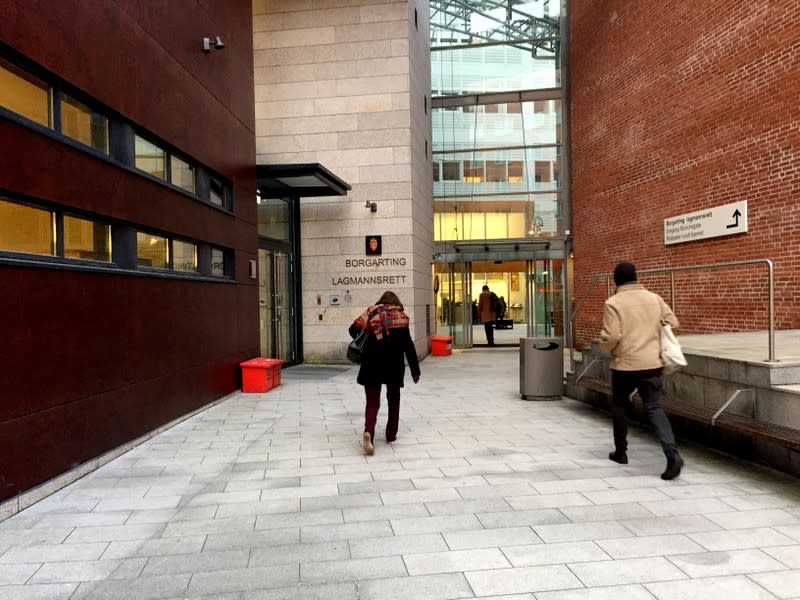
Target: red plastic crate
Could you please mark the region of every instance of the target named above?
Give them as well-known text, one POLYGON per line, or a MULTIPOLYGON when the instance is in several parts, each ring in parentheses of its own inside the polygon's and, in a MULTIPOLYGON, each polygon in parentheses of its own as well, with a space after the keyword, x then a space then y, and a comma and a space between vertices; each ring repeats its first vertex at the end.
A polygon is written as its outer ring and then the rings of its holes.
POLYGON ((275 387, 281 384, 281 380, 282 364, 284 361, 280 359, 264 359, 270 362, 270 366, 272 383, 272 387, 275 387))
POLYGON ((274 384, 274 380, 273 375, 274 371, 272 359, 262 358, 254 358, 239 364, 242 370, 242 392, 247 393, 258 393, 265 392, 272 388, 274 384))

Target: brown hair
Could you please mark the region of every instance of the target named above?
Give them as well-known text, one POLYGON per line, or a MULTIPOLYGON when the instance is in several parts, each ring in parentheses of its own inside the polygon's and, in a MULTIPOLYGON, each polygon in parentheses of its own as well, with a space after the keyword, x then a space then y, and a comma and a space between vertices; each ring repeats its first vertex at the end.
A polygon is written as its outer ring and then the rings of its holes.
POLYGON ((399 298, 395 293, 390 291, 387 291, 382 294, 377 303, 378 304, 385 304, 392 305, 398 307, 402 312, 404 309, 403 305, 399 298))

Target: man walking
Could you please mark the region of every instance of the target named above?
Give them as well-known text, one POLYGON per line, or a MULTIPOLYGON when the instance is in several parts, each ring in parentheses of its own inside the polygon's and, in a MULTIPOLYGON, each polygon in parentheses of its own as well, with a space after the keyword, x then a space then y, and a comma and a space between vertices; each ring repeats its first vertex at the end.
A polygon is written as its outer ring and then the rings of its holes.
POLYGON ((496 317, 496 295, 490 291, 488 285, 483 285, 481 295, 480 293, 478 304, 478 311, 479 317, 484 326, 488 346, 494 346, 494 328, 496 317))
POLYGON ((678 451, 671 425, 661 406, 663 394, 663 366, 660 356, 660 332, 662 320, 674 328, 678 328, 678 321, 670 308, 660 296, 647 290, 638 283, 635 266, 629 262, 621 262, 616 267, 613 275, 617 292, 605 302, 600 343, 601 350, 611 355, 612 402, 613 432, 615 451, 609 454, 609 459, 620 464, 627 464, 627 421, 626 412, 630 405, 630 395, 638 388, 647 415, 661 444, 667 460, 667 466, 660 478, 670 480, 679 476, 684 462, 678 451))

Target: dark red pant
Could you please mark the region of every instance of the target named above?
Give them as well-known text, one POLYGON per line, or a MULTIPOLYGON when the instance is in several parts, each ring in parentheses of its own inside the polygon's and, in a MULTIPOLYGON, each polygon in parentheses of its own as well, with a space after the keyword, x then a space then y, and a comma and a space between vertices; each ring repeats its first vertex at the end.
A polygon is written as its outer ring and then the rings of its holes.
MULTIPOLYGON (((387 387, 388 416, 386 428, 386 436, 387 440, 391 441, 395 439, 397 434, 399 419, 400 387, 387 387)), ((380 406, 380 387, 375 388, 365 386, 366 399, 365 418, 365 424, 364 431, 369 432, 374 440, 375 434, 375 427, 380 406)))

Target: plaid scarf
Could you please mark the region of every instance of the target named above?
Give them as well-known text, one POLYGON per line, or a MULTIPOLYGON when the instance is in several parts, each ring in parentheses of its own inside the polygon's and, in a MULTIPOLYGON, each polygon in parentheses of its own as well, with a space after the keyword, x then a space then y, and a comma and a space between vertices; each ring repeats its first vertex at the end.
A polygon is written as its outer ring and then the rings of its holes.
POLYGON ((383 304, 368 307, 355 321, 356 326, 364 330, 368 323, 378 341, 383 338, 384 332, 388 336, 392 328, 409 327, 409 319, 405 312, 393 305, 383 304))

